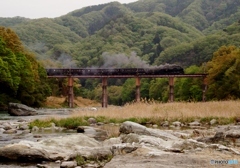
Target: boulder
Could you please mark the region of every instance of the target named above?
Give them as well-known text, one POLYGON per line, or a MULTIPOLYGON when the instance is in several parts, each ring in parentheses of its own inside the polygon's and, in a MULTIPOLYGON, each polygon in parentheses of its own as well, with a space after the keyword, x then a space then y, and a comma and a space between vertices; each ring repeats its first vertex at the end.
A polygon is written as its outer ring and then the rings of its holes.
POLYGON ((93 127, 85 126, 79 126, 77 129, 77 131, 78 133, 82 133, 86 135, 99 141, 103 141, 107 139, 108 138, 108 134, 107 131, 102 129, 93 127))
POLYGON ((144 126, 137 123, 131 122, 132 121, 127 121, 123 123, 122 124, 120 127, 120 128, 119 132, 125 134, 135 133, 137 134, 150 135, 150 132, 146 129, 148 128, 144 126))
POLYGON ((161 123, 161 126, 164 127, 169 127, 169 122, 168 121, 164 121, 165 122, 161 123))
POLYGON ((201 154, 201 158, 200 156, 193 153, 191 154, 179 153, 181 154, 174 152, 168 152, 155 149, 157 148, 152 148, 144 146, 130 153, 127 153, 123 155, 118 155, 114 156, 114 158, 103 167, 106 168, 162 168, 166 167, 173 168, 200 167, 209 167, 209 162, 205 161, 210 159, 208 155, 201 154))
POLYGON ((197 139, 197 141, 207 143, 212 143, 227 144, 233 144, 231 145, 240 147, 240 134, 239 127, 231 126, 227 126, 229 127, 222 127, 217 129, 217 131, 213 137, 205 137, 197 139))
POLYGON ((217 120, 216 119, 212 119, 210 122, 210 125, 213 125, 217 123, 217 120))
POLYGON ((8 160, 12 161, 16 161, 23 160, 27 162, 42 161, 47 161, 68 160, 72 160, 78 156, 83 156, 86 158, 90 157, 91 158, 106 158, 112 154, 110 147, 102 147, 101 143, 92 138, 82 134, 77 134, 75 135, 68 135, 56 137, 45 139, 35 142, 24 140, 14 144, 10 144, 0 148, 0 161, 8 160))
POLYGON ((235 139, 240 138, 240 130, 236 130, 232 129, 233 130, 226 131, 225 134, 226 138, 237 138, 235 139))
POLYGON ((201 126, 201 124, 197 121, 196 121, 186 124, 191 127, 196 126, 201 126))
POLYGON ((232 129, 233 130, 226 131, 225 134, 225 140, 234 146, 238 146, 239 148, 240 144, 240 130, 236 130, 232 129))
POLYGON ((182 123, 178 121, 176 121, 171 124, 174 125, 176 127, 180 127, 182 123))
POLYGON ((33 147, 29 146, 31 145, 24 144, 18 143, 20 144, 11 144, 4 147, 0 148, 0 161, 5 161, 9 160, 20 161, 23 159, 27 161, 38 161, 43 160, 41 161, 48 160, 49 160, 49 155, 46 151, 39 148, 33 147))
POLYGON ((77 162, 75 161, 65 161, 61 163, 60 168, 73 168, 77 167, 77 162))
POLYGON ((114 156, 119 155, 128 154, 126 153, 131 153, 136 150, 138 149, 138 147, 134 145, 126 143, 122 143, 124 144, 116 144, 112 146, 111 150, 114 155, 114 156))
POLYGON ((89 118, 88 121, 89 124, 96 124, 97 122, 95 118, 89 118))
POLYGON ((179 138, 170 133, 167 132, 162 130, 149 128, 146 127, 137 123, 136 123, 129 121, 125 121, 120 127, 120 128, 119 132, 123 134, 128 134, 133 133, 141 135, 147 135, 156 137, 161 138, 165 140, 178 140, 179 138))
POLYGON ((122 142, 121 138, 120 137, 116 137, 114 138, 106 139, 106 140, 102 142, 103 146, 110 146, 110 147, 116 144, 121 144, 122 142))
POLYGON ((16 103, 9 103, 8 109, 8 113, 13 116, 26 116, 37 115, 37 111, 35 109, 22 104, 16 103))

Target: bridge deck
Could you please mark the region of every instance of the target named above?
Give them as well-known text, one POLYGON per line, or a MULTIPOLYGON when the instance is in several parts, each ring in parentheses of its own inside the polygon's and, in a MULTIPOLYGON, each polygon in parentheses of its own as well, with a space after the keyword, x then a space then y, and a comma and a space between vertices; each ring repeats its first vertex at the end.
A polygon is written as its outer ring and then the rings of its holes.
POLYGON ((47 76, 50 78, 66 78, 70 77, 75 78, 168 78, 172 77, 183 78, 190 78, 205 77, 208 75, 206 74, 183 74, 179 75, 57 75, 47 76))

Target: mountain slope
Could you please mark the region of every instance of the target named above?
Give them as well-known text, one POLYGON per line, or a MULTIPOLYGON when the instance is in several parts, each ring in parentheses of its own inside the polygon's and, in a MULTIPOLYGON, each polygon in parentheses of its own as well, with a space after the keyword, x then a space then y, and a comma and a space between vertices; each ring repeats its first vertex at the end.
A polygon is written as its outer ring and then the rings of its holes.
POLYGON ((180 44, 183 42, 190 42, 194 39, 201 37, 203 34, 194 28, 186 24, 181 24, 178 20, 168 15, 160 13, 141 13, 137 15, 134 14, 130 15, 126 15, 111 22, 105 26, 94 35, 84 39, 78 43, 74 47, 74 55, 78 61, 80 66, 90 66, 92 65, 101 66, 101 57, 102 53, 106 52, 114 54, 115 53, 124 53, 129 54, 132 52, 136 52, 138 56, 142 57, 142 59, 152 64, 156 58, 157 58, 161 51, 165 50, 166 48, 180 44))
POLYGON ((102 54, 106 52, 111 53, 124 53, 128 55, 134 51, 135 53, 150 64, 177 63, 181 65, 188 66, 194 64, 200 65, 202 63, 209 60, 214 50, 221 45, 233 44, 235 42, 227 39, 229 35, 225 34, 222 38, 220 35, 223 29, 237 21, 240 15, 239 9, 240 0, 148 0, 144 0, 128 4, 123 5, 117 2, 110 3, 88 7, 73 11, 63 16, 57 18, 51 19, 46 18, 33 20, 19 17, 13 18, 0 18, 0 25, 10 27, 15 31, 26 46, 37 54, 37 58, 42 60, 46 66, 64 66, 63 61, 58 62, 57 60, 69 59, 79 66, 101 66, 102 62, 102 54))
POLYGON ((238 11, 240 4, 240 0, 183 0, 146 0, 142 1, 138 1, 127 5, 132 11, 137 12, 156 12, 156 11, 165 13, 171 15, 171 16, 180 18, 182 21, 191 25, 202 31, 206 29, 214 24, 214 22, 218 22, 223 23, 219 26, 215 25, 215 29, 220 29, 229 25, 233 23, 239 17, 238 11), (222 20, 230 19, 230 21, 223 22, 222 20))
POLYGON ((214 34, 209 35, 195 40, 195 41, 189 43, 185 43, 175 46, 170 47, 163 51, 160 55, 156 60, 155 64, 160 64, 165 62, 174 63, 180 64, 186 67, 193 65, 196 65, 201 66, 203 62, 204 63, 207 62, 212 59, 213 53, 218 50, 221 46, 236 45, 234 46, 240 47, 240 23, 238 22, 233 23, 233 24, 222 30, 218 31, 214 34))

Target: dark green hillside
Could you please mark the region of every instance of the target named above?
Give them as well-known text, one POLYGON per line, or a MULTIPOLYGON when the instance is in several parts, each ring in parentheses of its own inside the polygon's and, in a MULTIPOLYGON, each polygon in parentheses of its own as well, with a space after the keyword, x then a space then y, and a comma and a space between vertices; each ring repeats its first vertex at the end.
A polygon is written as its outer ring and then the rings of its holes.
POLYGON ((113 53, 124 53, 129 54, 132 52, 136 52, 138 56, 142 57, 142 59, 146 61, 150 64, 152 64, 162 51, 172 46, 178 45, 184 42, 190 42, 197 38, 203 36, 199 31, 194 28, 190 26, 185 24, 181 24, 178 20, 168 15, 159 13, 142 13, 138 15, 126 15, 123 17, 111 22, 98 32, 94 35, 87 38, 83 39, 72 48, 74 51, 73 55, 78 61, 80 67, 85 66, 101 66, 101 57, 102 53, 106 52, 113 53))
MULTIPOLYGON (((134 51, 144 60, 148 62, 157 64, 169 62, 175 62, 186 66, 194 64, 198 65, 210 58, 213 51, 217 49, 220 45, 231 44, 231 42, 224 40, 215 40, 219 35, 219 30, 223 30, 229 25, 237 21, 240 12, 237 11, 240 1, 228 0, 167 0, 145 0, 123 5, 117 2, 115 2, 83 8, 72 12, 64 16, 53 19, 47 19, 49 18, 31 20, 23 18, 0 18, 0 24, 11 27, 15 31, 26 46, 31 50, 37 53, 38 59, 59 59, 63 54, 76 59, 79 66, 96 66, 100 64, 100 56, 105 52, 120 53, 124 53, 128 54, 134 51), (204 37, 203 33, 209 34, 216 31, 216 36, 212 34, 204 40, 196 40, 204 37), (209 41, 213 46, 209 49, 204 49, 209 41), (195 45, 198 46, 190 52, 186 52, 195 45), (199 45, 199 41, 206 44, 199 45), (181 60, 185 59, 184 64, 181 60), (195 44, 192 41, 197 41, 195 44)), ((54 61, 44 61, 48 66, 54 61)))
POLYGON ((202 31, 214 25, 215 27, 205 32, 210 33, 210 30, 218 29, 218 30, 230 25, 239 18, 238 10, 240 5, 240 0, 146 0, 142 1, 140 0, 136 2, 127 5, 131 10, 137 13, 142 12, 160 12, 168 14, 174 17, 180 18, 182 22, 189 24, 202 31))
POLYGON ((125 5, 128 7, 133 11, 136 13, 143 12, 160 12, 168 14, 174 17, 178 15, 180 13, 191 4, 194 0, 141 0, 125 5))
POLYGON ((146 61, 151 64, 158 58, 160 53, 170 47, 175 46, 184 42, 190 42, 197 38, 198 38, 204 35, 195 28, 183 23, 178 19, 166 14, 158 12, 146 12, 134 13, 125 6, 117 2, 89 7, 74 11, 64 16, 58 18, 52 19, 45 18, 32 20, 26 23, 13 26, 13 28, 27 47, 37 53, 39 59, 44 60, 44 65, 49 66, 53 64, 52 61, 45 61, 47 59, 59 59, 63 54, 74 58, 79 66, 99 66, 101 63, 101 56, 104 52, 119 53, 124 53, 128 54, 134 51, 135 52, 146 61))
POLYGON ((209 30, 218 30, 223 28, 231 24, 236 21, 237 18, 239 18, 238 9, 240 5, 240 1, 238 0, 194 0, 188 7, 181 12, 178 16, 182 21, 191 25, 203 31, 214 25, 214 29, 210 29, 206 32, 211 33, 211 31, 209 30))
POLYGON ((29 19, 22 17, 5 18, 1 18, 0 16, 0 24, 1 26, 10 27, 23 23, 25 23, 31 20, 32 19, 29 19))
POLYGON ((55 60, 58 59, 61 55, 66 54, 68 55, 72 53, 69 49, 69 46, 71 46, 75 43, 81 40, 81 37, 79 36, 68 28, 63 26, 56 23, 55 23, 53 19, 44 18, 42 19, 36 19, 29 21, 26 23, 19 24, 13 27, 13 28, 28 49, 34 51, 36 54, 38 59, 43 61, 42 62, 46 65, 44 66, 52 66, 50 65, 58 66, 51 60, 55 60))
POLYGON ((111 21, 115 20, 129 13, 128 9, 119 3, 117 2, 113 2, 111 3, 105 4, 87 7, 84 8, 79 10, 74 11, 62 17, 57 18, 56 21, 57 23, 69 28, 80 36, 82 37, 86 37, 87 35, 91 35, 102 28, 111 21))
POLYGON ((30 21, 30 22, 17 25, 13 28, 17 30, 17 33, 27 46, 31 44, 38 43, 40 42, 45 44, 48 47, 52 47, 57 44, 70 43, 74 43, 80 40, 81 38, 76 34, 68 29, 68 28, 55 23, 53 19, 44 18, 42 19, 37 19, 30 21))
POLYGON ((222 30, 226 29, 227 26, 232 24, 234 22, 239 22, 240 18, 239 20, 240 16, 240 10, 237 11, 237 12, 233 14, 228 17, 222 19, 218 21, 212 23, 212 25, 207 28, 203 31, 204 34, 208 34, 217 33, 218 30, 222 30))
POLYGON ((193 65, 198 65, 199 67, 203 63, 207 62, 211 60, 214 52, 218 50, 221 46, 228 45, 233 45, 239 47, 240 47, 240 23, 237 22, 220 31, 217 31, 217 33, 204 37, 198 39, 193 42, 189 43, 184 43, 176 46, 170 47, 161 53, 159 57, 157 59, 155 63, 160 64, 165 62, 174 63, 180 64, 186 67, 193 65))

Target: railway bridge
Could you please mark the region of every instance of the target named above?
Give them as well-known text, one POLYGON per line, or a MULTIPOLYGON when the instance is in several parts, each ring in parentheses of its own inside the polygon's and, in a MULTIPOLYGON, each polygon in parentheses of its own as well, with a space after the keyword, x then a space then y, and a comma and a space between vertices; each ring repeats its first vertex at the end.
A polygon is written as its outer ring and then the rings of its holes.
POLYGON ((111 73, 114 71, 111 69, 81 69, 83 68, 75 69, 62 69, 55 68, 50 69, 46 69, 48 77, 49 78, 68 78, 68 104, 70 108, 74 107, 73 99, 74 101, 73 86, 73 78, 101 78, 102 80, 102 107, 107 107, 108 105, 107 82, 107 78, 135 78, 136 80, 136 102, 139 102, 141 97, 140 94, 140 87, 141 83, 140 82, 141 78, 168 78, 169 82, 169 102, 173 102, 174 100, 174 79, 177 78, 201 78, 202 80, 202 101, 205 101, 205 94, 207 89, 207 85, 205 81, 207 74, 190 74, 178 73, 178 71, 169 71, 158 73, 149 72, 145 73, 136 73, 136 68, 118 69, 117 70, 118 73, 111 73))

